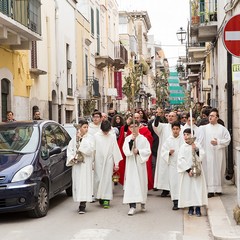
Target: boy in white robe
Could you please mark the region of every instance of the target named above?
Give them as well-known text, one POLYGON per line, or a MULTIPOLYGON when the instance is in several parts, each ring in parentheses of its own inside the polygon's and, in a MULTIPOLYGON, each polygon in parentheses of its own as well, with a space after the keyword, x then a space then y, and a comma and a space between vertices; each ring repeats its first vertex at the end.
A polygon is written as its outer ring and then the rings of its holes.
POLYGON ((178 152, 180 147, 184 142, 182 135, 180 135, 181 129, 181 127, 180 122, 174 122, 170 125, 172 125, 172 135, 168 137, 166 141, 163 145, 161 153, 161 158, 165 160, 166 161, 168 165, 169 179, 169 183, 171 195, 171 198, 173 202, 173 206, 172 210, 178 210, 179 185, 179 178, 178 180, 179 175, 177 169, 177 164, 178 152))
POLYGON ((195 210, 196 215, 199 217, 201 216, 201 211, 200 206, 207 205, 208 203, 207 192, 207 188, 203 170, 202 169, 201 161, 202 161, 204 156, 204 152, 200 145, 196 144, 192 141, 191 134, 191 129, 188 128, 183 131, 185 143, 181 146, 178 153, 177 167, 180 177, 179 175, 180 180, 179 185, 179 196, 178 207, 181 208, 189 207, 188 215, 194 215, 194 207, 196 207, 195 210), (194 176, 193 167, 193 152, 195 156, 196 163, 201 171, 201 176, 194 176))
POLYGON ((94 136, 95 142, 95 154, 94 177, 94 195, 99 202, 105 209, 110 207, 110 201, 113 197, 113 184, 112 179, 113 171, 118 171, 119 167, 118 166, 120 160, 122 160, 122 156, 119 148, 117 143, 116 136, 111 133, 111 124, 108 120, 101 122, 101 131, 97 132, 94 136))
POLYGON ((92 167, 93 161, 94 141, 93 137, 88 133, 88 122, 85 120, 80 120, 78 125, 77 123, 76 126, 77 130, 76 137, 73 137, 69 143, 67 150, 67 159, 66 166, 72 166, 72 182, 73 198, 74 202, 80 202, 78 213, 81 214, 85 214, 86 202, 92 202, 92 167))
POLYGON ((136 210, 136 203, 141 203, 141 211, 146 211, 145 206, 147 198, 148 187, 148 183, 147 168, 146 163, 151 153, 150 145, 146 137, 140 134, 139 133, 139 127, 140 123, 138 121, 132 120, 129 126, 129 130, 133 133, 126 137, 123 146, 123 151, 126 157, 125 179, 124 184, 124 189, 123 204, 130 204, 130 209, 128 213, 131 216, 135 214, 136 210))

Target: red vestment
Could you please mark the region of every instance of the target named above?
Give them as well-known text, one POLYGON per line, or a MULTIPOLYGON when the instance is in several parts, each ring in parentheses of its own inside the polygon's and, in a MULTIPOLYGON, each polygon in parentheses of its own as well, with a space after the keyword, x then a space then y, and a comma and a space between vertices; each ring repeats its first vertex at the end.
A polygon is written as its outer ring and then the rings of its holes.
MULTIPOLYGON (((120 130, 120 134, 118 140, 118 144, 123 157, 123 161, 122 159, 119 163, 119 172, 120 176, 119 183, 123 185, 124 185, 124 178, 125 172, 126 158, 122 150, 123 145, 125 138, 124 126, 122 126, 120 130)), ((153 187, 152 165, 152 154, 151 154, 146 164, 147 168, 148 182, 148 188, 150 191, 153 187)), ((153 138, 150 131, 149 130, 146 126, 143 126, 139 128, 139 133, 146 137, 150 145, 151 148, 153 143, 153 138)), ((127 136, 131 134, 131 133, 128 129, 127 134, 127 136)))

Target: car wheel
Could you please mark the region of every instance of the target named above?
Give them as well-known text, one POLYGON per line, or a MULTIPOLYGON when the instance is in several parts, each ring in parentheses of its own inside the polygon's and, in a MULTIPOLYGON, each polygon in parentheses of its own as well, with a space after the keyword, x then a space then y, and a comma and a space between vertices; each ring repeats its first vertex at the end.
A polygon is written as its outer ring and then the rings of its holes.
POLYGON ((37 203, 34 209, 30 211, 29 210, 29 215, 32 217, 38 218, 46 216, 49 208, 49 199, 48 188, 45 183, 41 182, 40 185, 37 198, 37 203))
POLYGON ((72 185, 66 189, 66 192, 67 196, 71 197, 72 195, 72 185))

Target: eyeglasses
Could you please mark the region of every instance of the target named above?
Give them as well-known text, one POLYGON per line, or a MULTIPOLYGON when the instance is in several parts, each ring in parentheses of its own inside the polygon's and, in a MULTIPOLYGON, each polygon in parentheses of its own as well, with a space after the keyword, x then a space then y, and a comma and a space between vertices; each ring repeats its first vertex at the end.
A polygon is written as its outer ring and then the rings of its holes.
POLYGON ((187 117, 185 116, 180 117, 183 119, 183 118, 187 119, 187 117))

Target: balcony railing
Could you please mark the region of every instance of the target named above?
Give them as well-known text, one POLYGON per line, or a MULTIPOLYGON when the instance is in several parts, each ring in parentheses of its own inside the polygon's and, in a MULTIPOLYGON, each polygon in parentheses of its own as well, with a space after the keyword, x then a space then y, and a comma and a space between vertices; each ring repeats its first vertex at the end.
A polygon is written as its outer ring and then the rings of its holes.
POLYGON ((124 64, 124 65, 128 63, 128 52, 127 50, 122 44, 116 43, 114 49, 114 57, 115 61, 118 60, 123 64, 124 64))
POLYGON ((0 3, 0 12, 5 15, 9 17, 23 25, 32 31, 36 33, 41 34, 41 0, 1 0, 0 3))
POLYGON ((191 5, 191 13, 192 25, 200 24, 201 23, 205 23, 205 24, 209 22, 217 21, 217 0, 212 0, 201 2, 199 0, 197 5, 195 4, 191 5))
POLYGON ((217 20, 217 4, 215 0, 211 0, 213 1, 201 2, 200 5, 199 13, 200 19, 200 23, 216 22, 217 20))

